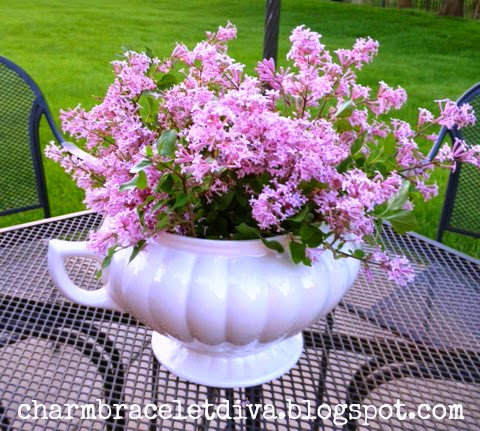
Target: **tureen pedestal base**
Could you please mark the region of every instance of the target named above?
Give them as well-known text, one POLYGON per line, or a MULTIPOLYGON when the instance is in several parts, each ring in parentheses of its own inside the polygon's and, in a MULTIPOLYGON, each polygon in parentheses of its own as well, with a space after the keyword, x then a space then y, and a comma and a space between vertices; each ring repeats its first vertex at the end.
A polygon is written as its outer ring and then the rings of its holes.
POLYGON ((217 353, 212 353, 189 348, 172 338, 153 332, 152 339, 152 348, 155 356, 165 368, 180 378, 205 386, 227 388, 255 386, 272 380, 289 371, 297 362, 302 352, 303 346, 303 338, 301 333, 287 339, 268 345, 257 350, 243 355, 232 355, 217 353))

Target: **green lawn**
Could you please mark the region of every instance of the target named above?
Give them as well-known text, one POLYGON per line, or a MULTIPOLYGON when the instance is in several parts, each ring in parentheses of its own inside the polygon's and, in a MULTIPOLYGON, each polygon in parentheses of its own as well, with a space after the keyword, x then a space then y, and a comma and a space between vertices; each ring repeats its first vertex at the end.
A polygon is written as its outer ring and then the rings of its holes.
MULTIPOLYGON (((56 119, 60 108, 74 107, 80 102, 87 107, 94 105, 93 96, 101 96, 112 79, 109 63, 124 46, 139 50, 148 45, 159 57, 168 54, 177 40, 190 46, 203 37, 205 31, 229 20, 238 26, 239 38, 231 44, 231 54, 251 71, 262 52, 264 0, 221 1, 217 0, 190 0, 186 2, 125 0, 106 1, 78 0, 71 2, 56 0, 23 0, 19 2, 0 0, 0 53, 24 67, 40 86, 56 119)), ((317 0, 282 0, 279 56, 283 59, 288 49, 288 36, 293 27, 303 23, 324 35, 323 41, 331 49, 350 46, 357 37, 369 35, 380 42, 380 56, 361 73, 361 83, 372 85, 383 79, 390 85, 402 85, 409 94, 408 104, 397 117, 415 122, 418 106, 435 109, 434 99, 449 97, 454 99, 479 80, 480 22, 431 16, 419 11, 385 9, 317 0)), ((81 193, 57 165, 44 160, 52 214, 57 215, 83 209, 81 193)), ((435 233, 444 194, 418 209, 420 233, 433 237, 435 233)), ((480 242, 447 234, 446 244, 480 257, 480 242)), ((0 218, 0 227, 41 217, 41 212, 0 218)), ((443 192, 447 175, 441 174, 437 178, 443 192)), ((43 135, 43 146, 51 138, 46 131, 43 135)))

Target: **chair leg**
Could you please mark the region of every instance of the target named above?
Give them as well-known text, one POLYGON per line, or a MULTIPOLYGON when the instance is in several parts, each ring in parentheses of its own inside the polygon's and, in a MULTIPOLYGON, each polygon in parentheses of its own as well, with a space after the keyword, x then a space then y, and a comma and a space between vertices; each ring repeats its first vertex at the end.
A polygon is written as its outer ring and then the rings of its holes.
POLYGON ((51 216, 51 214, 48 202, 47 202, 45 207, 44 205, 44 217, 46 218, 50 218, 51 216))

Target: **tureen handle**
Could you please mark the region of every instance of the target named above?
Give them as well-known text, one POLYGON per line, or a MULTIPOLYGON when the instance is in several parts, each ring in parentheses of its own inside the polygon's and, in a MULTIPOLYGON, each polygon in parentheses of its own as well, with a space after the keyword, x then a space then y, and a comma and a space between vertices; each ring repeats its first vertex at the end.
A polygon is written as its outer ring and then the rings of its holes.
POLYGON ((75 285, 69 277, 65 268, 65 259, 71 257, 85 257, 94 259, 101 262, 102 258, 95 254, 92 250, 88 249, 85 242, 74 242, 54 239, 49 241, 48 252, 48 267, 50 275, 56 287, 68 298, 72 301, 81 305, 104 308, 122 312, 125 312, 114 300, 106 288, 106 286, 94 291, 87 291, 75 285))

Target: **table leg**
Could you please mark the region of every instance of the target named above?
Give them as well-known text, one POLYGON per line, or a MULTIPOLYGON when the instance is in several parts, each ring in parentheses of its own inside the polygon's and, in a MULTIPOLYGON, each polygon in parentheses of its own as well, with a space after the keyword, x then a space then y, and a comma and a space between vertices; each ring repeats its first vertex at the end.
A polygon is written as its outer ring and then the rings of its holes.
MULTIPOLYGON (((327 323, 326 332, 326 336, 322 337, 323 338, 322 349, 322 359, 320 365, 320 373, 316 393, 316 411, 323 404, 324 400, 326 385, 326 380, 328 368, 329 355, 330 351, 334 348, 332 341, 331 335, 333 330, 334 320, 333 311, 327 315, 326 319, 327 323)), ((321 420, 318 416, 312 423, 312 431, 319 431, 321 424, 321 420)))
POLYGON ((0 430, 3 431, 8 431, 10 428, 10 423, 6 415, 5 410, 1 402, 0 403, 0 430))
MULTIPOLYGON (((151 365, 152 389, 152 403, 158 406, 159 399, 158 398, 159 375, 160 371, 160 365, 156 358, 152 356, 151 365)), ((155 416, 150 420, 149 431, 157 431, 157 415, 153 415, 155 416)))
MULTIPOLYGON (((263 391, 262 386, 258 385, 259 386, 250 387, 245 389, 245 394, 247 399, 250 404, 262 404, 263 398, 263 391)), ((260 431, 262 428, 260 415, 254 418, 251 417, 247 411, 246 428, 247 431, 260 431)))

